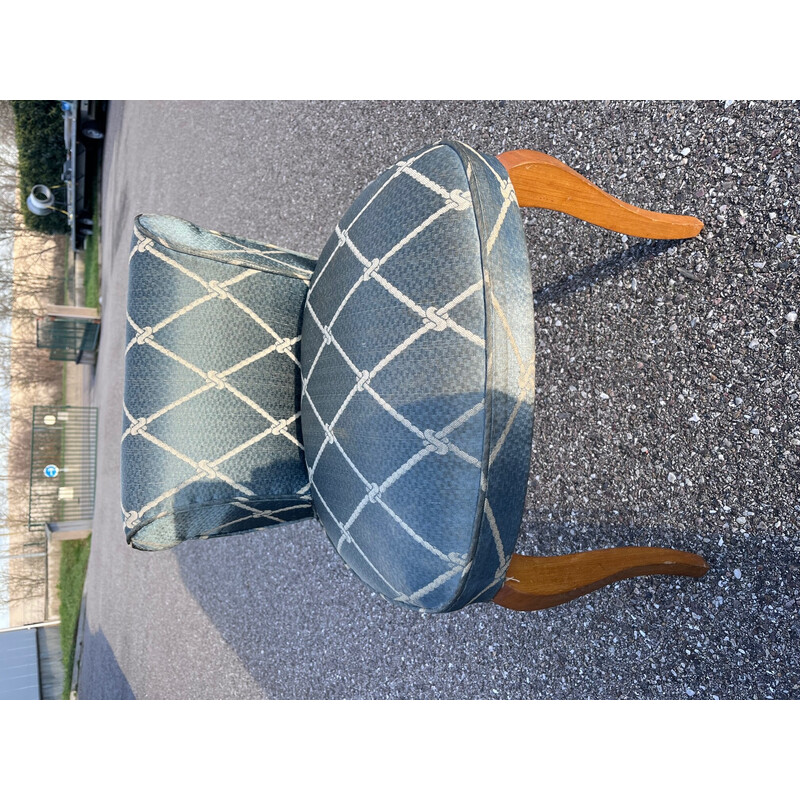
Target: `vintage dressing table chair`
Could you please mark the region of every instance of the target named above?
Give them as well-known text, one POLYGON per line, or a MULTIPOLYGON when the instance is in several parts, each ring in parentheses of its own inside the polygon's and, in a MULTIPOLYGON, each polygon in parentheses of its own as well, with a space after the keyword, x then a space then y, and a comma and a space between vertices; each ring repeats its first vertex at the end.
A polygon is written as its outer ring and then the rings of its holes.
POLYGON ((365 583, 393 602, 429 612, 450 612, 471 603, 491 601, 511 609, 532 610, 557 605, 623 578, 656 573, 701 577, 709 567, 699 555, 669 549, 625 547, 548 558, 515 555, 531 456, 535 363, 531 276, 519 206, 555 209, 614 231, 658 240, 695 237, 704 227, 696 218, 648 212, 613 198, 551 156, 524 149, 488 157, 459 142, 439 142, 401 160, 370 184, 340 221, 318 259, 246 239, 199 228, 175 217, 143 215, 136 218, 130 261, 122 450, 122 504, 127 541, 139 550, 165 549, 185 540, 224 536, 316 516, 339 554, 365 583))

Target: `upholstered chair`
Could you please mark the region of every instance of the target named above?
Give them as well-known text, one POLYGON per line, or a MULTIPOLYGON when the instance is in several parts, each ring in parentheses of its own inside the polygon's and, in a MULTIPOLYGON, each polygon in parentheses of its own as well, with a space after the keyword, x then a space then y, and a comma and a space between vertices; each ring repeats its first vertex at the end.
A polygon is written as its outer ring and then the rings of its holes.
POLYGON ((557 160, 529 150, 488 157, 459 142, 439 142, 398 161, 366 188, 339 222, 318 259, 231 235, 206 230, 171 216, 141 215, 135 219, 130 264, 122 449, 122 504, 127 541, 138 550, 161 550, 187 540, 224 536, 316 516, 338 553, 362 581, 394 603, 429 612, 450 612, 471 603, 491 601, 512 609, 529 610, 556 605, 621 578, 654 573, 702 576, 709 567, 699 555, 657 548, 618 548, 550 558, 513 555, 522 515, 531 453, 535 367, 531 276, 519 206, 549 207, 633 236, 686 239, 703 229, 698 219, 644 211, 614 199, 557 160))

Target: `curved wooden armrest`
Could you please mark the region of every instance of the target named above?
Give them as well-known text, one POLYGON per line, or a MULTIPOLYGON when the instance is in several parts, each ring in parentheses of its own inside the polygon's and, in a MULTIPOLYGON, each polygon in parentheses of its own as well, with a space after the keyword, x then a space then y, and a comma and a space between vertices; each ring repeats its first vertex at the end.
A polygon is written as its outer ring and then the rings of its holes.
POLYGON ((626 203, 608 194, 559 160, 540 152, 531 150, 514 150, 497 156, 508 172, 520 206, 544 208, 563 212, 607 229, 633 236, 655 239, 675 239, 690 238, 698 235, 705 225, 698 219, 690 216, 665 214, 646 210, 626 203))
POLYGON ((542 609, 565 603, 621 579, 652 574, 669 574, 702 577, 709 569, 707 562, 698 554, 663 548, 635 547, 622 547, 551 557, 533 557, 513 554, 503 585, 492 600, 497 604, 514 610, 529 611, 542 609))

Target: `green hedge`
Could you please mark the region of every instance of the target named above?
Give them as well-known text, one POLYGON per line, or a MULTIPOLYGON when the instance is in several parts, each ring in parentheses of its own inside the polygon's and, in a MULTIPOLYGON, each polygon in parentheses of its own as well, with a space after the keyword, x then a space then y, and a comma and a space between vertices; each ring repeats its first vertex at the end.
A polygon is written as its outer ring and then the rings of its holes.
POLYGON ((56 212, 44 217, 34 215, 27 208, 25 201, 33 186, 40 183, 49 186, 60 185, 63 166, 66 156, 63 115, 59 101, 29 101, 18 100, 10 102, 15 114, 16 135, 18 155, 20 193, 22 198, 24 221, 27 228, 47 234, 61 234, 70 232, 66 215, 56 212))

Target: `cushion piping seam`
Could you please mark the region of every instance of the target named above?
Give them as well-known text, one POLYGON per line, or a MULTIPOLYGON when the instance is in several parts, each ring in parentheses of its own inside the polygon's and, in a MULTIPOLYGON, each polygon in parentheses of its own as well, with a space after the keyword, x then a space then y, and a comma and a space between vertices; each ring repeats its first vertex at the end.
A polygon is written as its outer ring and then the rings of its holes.
MULTIPOLYGON (((173 252, 204 259, 225 265, 239 266, 243 268, 280 276, 297 279, 304 283, 313 276, 314 270, 309 270, 302 267, 292 267, 285 271, 265 266, 254 265, 248 262, 244 262, 234 258, 223 258, 216 254, 211 255, 209 251, 196 249, 188 247, 175 246, 163 237, 155 234, 144 226, 140 221, 140 217, 148 215, 139 214, 135 219, 134 224, 136 228, 164 248, 173 252)), ((283 252, 292 254, 316 263, 315 259, 310 256, 275 248, 283 252)), ((247 240, 257 244, 268 244, 252 240, 247 240)))
MULTIPOLYGON (((224 501, 208 503, 194 503, 181 508, 172 509, 168 513, 158 514, 144 521, 125 535, 129 545, 134 536, 149 525, 159 519, 163 519, 198 509, 210 509, 230 505, 237 500, 233 498, 224 501)), ((276 500, 279 501, 283 499, 290 500, 295 498, 300 501, 307 502, 312 506, 312 501, 302 496, 298 495, 286 494, 288 495, 271 495, 261 496, 254 498, 247 498, 246 502, 256 503, 276 500)))
MULTIPOLYGON (((484 358, 484 391, 485 415, 483 449, 481 461, 481 473, 486 479, 486 488, 480 487, 471 541, 471 545, 467 563, 471 563, 474 559, 481 536, 485 514, 484 508, 489 486, 489 476, 488 463, 493 425, 492 376, 489 371, 490 334, 493 323, 493 316, 490 305, 487 301, 485 249, 485 226, 484 211, 479 192, 473 190, 477 185, 476 179, 470 179, 464 158, 455 145, 459 143, 442 142, 454 151, 460 161, 466 175, 472 199, 472 204, 478 238, 481 275, 483 286, 485 351, 484 358)), ((469 572, 463 575, 452 600, 436 612, 445 612, 457 609, 465 593, 469 578, 469 572)))

